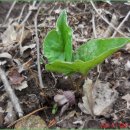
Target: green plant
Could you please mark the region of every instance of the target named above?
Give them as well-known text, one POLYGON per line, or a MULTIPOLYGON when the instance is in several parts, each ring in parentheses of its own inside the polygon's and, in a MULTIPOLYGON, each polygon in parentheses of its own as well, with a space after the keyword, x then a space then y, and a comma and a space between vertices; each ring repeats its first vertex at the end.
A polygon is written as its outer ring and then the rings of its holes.
POLYGON ((46 70, 62 73, 63 73, 66 75, 72 74, 78 72, 82 74, 82 75, 86 75, 89 71, 89 70, 93 68, 97 65, 103 62, 107 57, 111 55, 130 41, 130 38, 109 38, 103 39, 105 38, 97 39, 93 39, 80 46, 77 50, 73 50, 72 47, 72 38, 73 32, 71 28, 69 26, 67 22, 67 15, 65 10, 63 10, 58 19, 56 24, 56 28, 49 32, 46 37, 43 43, 43 52, 45 56, 48 60, 48 64, 45 66, 46 70))

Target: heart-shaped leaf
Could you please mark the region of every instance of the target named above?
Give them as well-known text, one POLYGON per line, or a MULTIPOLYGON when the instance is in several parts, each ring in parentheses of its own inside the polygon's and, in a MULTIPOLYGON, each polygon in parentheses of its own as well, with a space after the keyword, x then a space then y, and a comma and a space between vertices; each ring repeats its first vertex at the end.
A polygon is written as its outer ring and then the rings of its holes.
POLYGON ((45 56, 46 58, 47 56, 47 58, 50 63, 55 61, 56 60, 67 61, 71 61, 72 57, 72 29, 68 26, 67 19, 67 15, 65 9, 60 15, 57 21, 56 25, 56 29, 54 29, 48 33, 44 41, 43 48, 43 52, 45 56))
POLYGON ((129 38, 110 38, 106 39, 99 39, 91 40, 87 43, 82 45, 79 49, 77 49, 75 54, 74 55, 74 62, 68 62, 57 60, 54 62, 46 65, 46 69, 48 70, 57 72, 67 74, 71 74, 77 72, 78 72, 85 75, 86 74, 90 71, 89 70, 93 68, 98 64, 102 63, 104 60, 105 59, 112 54, 129 42, 130 40, 129 38))

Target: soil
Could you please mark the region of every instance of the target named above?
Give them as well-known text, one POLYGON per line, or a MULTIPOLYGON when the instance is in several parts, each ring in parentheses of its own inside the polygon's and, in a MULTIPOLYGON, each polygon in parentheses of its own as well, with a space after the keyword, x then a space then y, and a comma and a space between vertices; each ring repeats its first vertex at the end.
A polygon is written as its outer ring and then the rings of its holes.
MULTIPOLYGON (((16 51, 9 50, 13 57, 20 58, 22 62, 27 62, 31 57, 33 60, 32 65, 33 67, 21 73, 26 77, 26 80, 28 84, 27 88, 20 91, 15 89, 15 92, 19 100, 24 112, 24 116, 44 106, 47 106, 47 109, 40 111, 35 114, 40 116, 48 125, 48 127, 53 128, 59 127, 62 128, 101 128, 100 124, 103 122, 108 123, 117 123, 122 122, 130 124, 130 120, 129 115, 130 115, 130 111, 127 107, 127 102, 121 98, 130 92, 130 72, 125 69, 125 65, 130 58, 130 54, 125 48, 120 50, 104 61, 100 66, 100 75, 98 71, 97 73, 97 68, 95 68, 89 72, 88 78, 92 79, 94 83, 97 78, 104 82, 110 82, 111 88, 116 89, 119 94, 119 96, 112 108, 111 107, 112 111, 105 116, 96 116, 94 119, 91 115, 87 115, 81 112, 81 111, 78 107, 78 102, 82 100, 82 92, 76 92, 76 101, 75 105, 69 108, 61 117, 59 116, 61 108, 58 108, 57 114, 52 114, 52 110, 55 103, 53 99, 58 92, 58 90, 69 91, 69 90, 76 91, 75 85, 80 78, 81 74, 75 74, 70 77, 65 76, 61 74, 49 72, 44 69, 45 65, 48 62, 42 54, 42 47, 40 51, 42 61, 44 61, 41 65, 42 74, 43 82, 47 88, 41 89, 39 84, 36 57, 36 49, 32 50, 28 57, 20 57, 18 47, 16 51), (117 58, 118 63, 114 63, 117 58)), ((38 25, 42 26, 38 28, 38 32, 41 46, 42 46, 42 41, 46 35, 48 31, 54 28, 56 20, 58 17, 61 9, 67 9, 68 18, 69 24, 72 28, 74 30, 73 47, 75 49, 85 41, 91 39, 89 38, 94 38, 92 24, 92 17, 94 13, 96 20, 95 21, 97 32, 98 37, 103 37, 103 35, 109 26, 108 24, 95 13, 93 8, 91 4, 86 2, 87 3, 80 2, 74 3, 68 2, 64 3, 60 2, 48 2, 46 3, 42 3, 40 12, 38 16, 38 25)), ((32 3, 30 2, 17 2, 15 6, 10 14, 9 18, 5 24, 5 17, 12 4, 11 2, 0 2, 0 31, 1 35, 8 28, 7 24, 10 18, 14 20, 12 21, 16 21, 20 14, 21 10, 26 3, 26 6, 21 21, 24 19, 29 11, 28 8, 32 3)), ((110 22, 113 14, 115 13, 118 18, 119 24, 127 14, 130 8, 130 5, 123 4, 126 2, 113 2, 109 4, 105 2, 95 2, 97 8, 104 10, 103 14, 108 20, 110 22)), ((4 86, 0 80, 0 107, 5 111, 4 114, 0 111, 0 128, 7 128, 9 124, 4 123, 4 119, 7 113, 6 111, 9 98, 5 91, 4 86)), ((27 28, 31 29, 34 34, 34 17, 37 11, 34 11, 29 18, 26 23, 27 28)), ((125 35, 130 36, 129 29, 130 31, 130 22, 129 24, 130 16, 122 26, 121 30, 125 35)), ((33 34, 26 42, 26 44, 35 43, 33 34)), ((7 72, 12 66, 6 65, 5 69, 7 72)), ((81 90, 84 80, 82 80, 80 84, 81 90)), ((118 32, 116 36, 121 36, 118 32)), ((13 124, 10 128, 14 128, 13 124)))

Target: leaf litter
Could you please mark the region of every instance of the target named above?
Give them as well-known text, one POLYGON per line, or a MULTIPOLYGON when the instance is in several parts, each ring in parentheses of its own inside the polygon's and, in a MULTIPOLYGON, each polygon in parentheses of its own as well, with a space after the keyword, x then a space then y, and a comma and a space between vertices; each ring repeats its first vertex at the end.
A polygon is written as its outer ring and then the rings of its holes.
MULTIPOLYGON (((47 81, 48 91, 41 92, 41 90, 37 87, 38 85, 37 69, 36 68, 37 65, 36 60, 36 46, 34 38, 33 25, 29 18, 26 26, 25 24, 24 31, 22 30, 23 26, 20 25, 15 18, 18 11, 14 12, 10 15, 14 15, 14 19, 6 24, 4 32, 2 31, 0 47, 0 65, 4 65, 5 71, 7 72, 6 74, 11 84, 17 95, 24 110, 26 109, 25 113, 28 113, 25 104, 29 107, 30 111, 35 110, 31 105, 31 101, 27 98, 30 94, 34 94, 40 105, 47 105, 52 108, 54 101, 46 98, 51 98, 58 94, 53 87, 53 80, 52 75, 44 70, 44 64, 41 68, 44 75, 46 72, 46 76, 43 76, 43 81, 47 81), (16 71, 10 76, 8 75, 10 70, 15 67, 17 71, 16 71), (15 90, 18 87, 20 91, 15 90), (24 100, 24 103, 21 101, 24 100), (47 95, 47 97, 44 96, 47 95), (48 102, 49 100, 49 106, 48 102)), ((109 119, 104 116, 109 113, 111 116, 114 115, 113 118, 116 117, 115 120, 121 120, 118 115, 121 114, 120 111, 125 105, 122 105, 122 103, 126 103, 128 110, 129 102, 126 97, 122 97, 130 92, 129 81, 129 70, 125 68, 129 66, 127 62, 129 60, 129 46, 127 45, 124 51, 120 51, 122 60, 120 57, 113 59, 113 57, 108 58, 106 62, 101 65, 101 70, 99 78, 95 85, 93 82, 95 81, 98 74, 96 70, 94 69, 91 71, 88 77, 94 81, 89 81, 90 86, 88 90, 84 89, 84 96, 75 94, 75 98, 76 102, 75 106, 68 107, 68 108, 60 118, 58 113, 56 113, 59 119, 59 123, 55 125, 62 127, 69 128, 73 127, 77 128, 81 127, 87 119, 87 122, 91 121, 90 113, 94 115, 103 115, 104 120, 109 119), (77 101, 83 109, 79 110, 77 107, 77 101), (63 115, 66 121, 62 122, 62 117, 63 115), (72 110, 72 113, 74 108, 74 113, 69 115, 68 111, 71 113, 72 110), (108 111, 112 109, 113 113, 115 114, 111 114, 112 113, 108 111), (119 110, 118 114, 113 111, 119 110), (118 81, 118 86, 115 85, 117 81, 118 81), (87 115, 81 113, 83 112, 87 114, 87 115), (93 100, 97 97, 97 100, 93 100), (104 103, 106 100, 107 104, 104 103)), ((68 7, 67 12, 68 10, 70 24, 74 31, 74 42, 73 47, 76 48, 82 44, 85 41, 94 36, 92 29, 92 23, 91 19, 92 13, 90 10, 92 8, 90 4, 78 3, 71 3, 66 4, 60 3, 51 3, 47 4, 43 4, 42 8, 45 12, 39 16, 39 26, 38 24, 40 43, 42 39, 51 28, 54 27, 56 18, 59 14, 62 9, 60 8, 68 7), (49 11, 50 15, 47 15, 49 11), (43 27, 43 29, 40 28, 43 27)), ((112 13, 114 13, 110 10, 114 9, 115 10, 117 6, 112 1, 110 6, 106 3, 102 2, 99 4, 97 1, 97 7, 101 10, 101 14, 109 20, 111 21, 112 13)), ((107 29, 108 26, 100 18, 96 13, 95 15, 97 36, 99 37, 103 35, 107 29)), ((6 95, 6 100, 2 99, 0 101, 0 106, 2 113, 5 112, 7 107, 11 109, 6 113, 11 113, 15 109, 8 104, 9 100, 6 95), (5 106, 1 104, 2 100, 5 102, 5 106)), ((49 118, 51 121, 52 116, 48 111, 44 111, 47 112, 46 116, 42 116, 45 114, 37 114, 44 117, 41 117, 48 122, 49 118)), ((123 34, 129 35, 129 32, 123 30, 128 30, 126 24, 120 29, 125 33, 123 34)), ((62 75, 54 75, 58 80, 62 79, 62 75)), ((64 82, 63 85, 59 84, 59 88, 64 90, 64 82)), ((120 14, 119 21, 126 15, 124 13, 122 18, 120 14)), ((4 93, 0 86, 0 93, 4 93)), ((117 10, 117 15, 122 10, 117 10)), ((67 87, 67 92, 71 90, 67 87)), ((96 119, 101 119, 97 116, 96 116, 96 119)), ((11 122, 17 119, 13 118, 11 122)), ((84 126, 86 129, 89 125, 84 126)), ((36 106, 35 109, 37 109, 39 105, 36 106)), ((119 33, 115 35, 120 36, 119 33)), ((17 11, 17 8, 13 9, 17 11)), ((127 120, 128 124, 130 122, 127 120)))
POLYGON ((113 104, 116 100, 118 97, 118 92, 116 90, 112 90, 110 87, 108 82, 106 83, 101 83, 101 81, 97 80, 95 84, 92 83, 92 80, 89 79, 85 80, 85 82, 83 86, 84 97, 82 97, 83 103, 84 104, 79 103, 79 106, 81 110, 84 108, 86 108, 82 111, 85 112, 87 114, 91 114, 93 117, 94 115, 97 116, 104 115, 104 117, 107 113, 108 115, 109 110, 111 110, 113 104))

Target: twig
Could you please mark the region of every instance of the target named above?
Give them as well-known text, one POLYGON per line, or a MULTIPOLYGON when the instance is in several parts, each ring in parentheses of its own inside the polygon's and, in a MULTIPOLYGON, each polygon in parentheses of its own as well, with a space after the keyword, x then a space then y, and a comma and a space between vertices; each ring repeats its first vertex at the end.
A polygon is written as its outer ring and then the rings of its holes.
POLYGON ((8 94, 15 109, 18 114, 19 117, 23 116, 23 111, 21 107, 18 99, 10 85, 6 76, 4 69, 3 70, 0 66, 0 76, 5 88, 5 89, 8 94))
POLYGON ((95 24, 95 16, 96 15, 92 14, 92 25, 94 36, 94 38, 97 38, 97 36, 95 24))
POLYGON ((40 9, 40 7, 37 12, 34 20, 35 30, 36 39, 34 40, 36 40, 37 48, 37 61, 38 69, 38 73, 40 85, 41 88, 45 88, 45 86, 43 84, 41 73, 40 60, 40 45, 38 36, 37 23, 37 19, 40 9))
MULTIPOLYGON (((114 25, 116 28, 119 24, 118 19, 116 15, 114 14, 112 15, 111 24, 114 25)), ((104 37, 110 37, 114 31, 114 29, 110 26, 109 26, 106 31, 104 35, 104 37)), ((118 27, 117 29, 119 30, 118 27)))
MULTIPOLYGON (((22 22, 21 24, 23 24, 27 21, 31 14, 32 14, 33 10, 29 10, 29 11, 25 18, 22 22)), ((32 7, 35 7, 37 1, 35 0, 32 5, 32 7)))
POLYGON ((26 3, 24 6, 23 6, 18 19, 18 23, 19 23, 22 17, 24 10, 27 5, 26 3))
POLYGON ((109 21, 100 14, 97 9, 95 5, 92 0, 90 2, 92 6, 98 15, 110 26, 123 36, 126 37, 128 36, 125 36, 122 32, 117 29, 110 23, 109 22, 109 21))
POLYGON ((8 127, 8 128, 12 126, 18 122, 34 114, 38 112, 47 108, 48 107, 41 107, 43 108, 38 108, 40 109, 35 110, 32 112, 21 118, 15 121, 6 127, 8 127))
MULTIPOLYGON (((124 23, 128 18, 130 14, 130 11, 129 11, 126 16, 122 21, 117 28, 118 31, 122 26, 124 23)), ((112 36, 112 37, 116 37, 115 36, 117 32, 116 29, 112 36)))
POLYGON ((11 6, 5 18, 4 24, 6 21, 7 21, 15 5, 17 1, 18 0, 15 0, 11 6))

